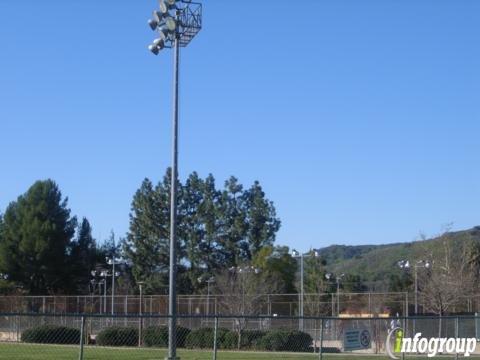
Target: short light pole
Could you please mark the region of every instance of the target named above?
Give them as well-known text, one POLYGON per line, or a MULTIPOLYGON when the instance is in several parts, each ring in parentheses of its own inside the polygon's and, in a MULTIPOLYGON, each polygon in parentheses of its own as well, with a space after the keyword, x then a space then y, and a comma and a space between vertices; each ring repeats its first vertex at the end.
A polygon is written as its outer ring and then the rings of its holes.
POLYGON ((102 285, 105 290, 106 288, 106 283, 105 279, 103 279, 99 281, 99 300, 100 298, 99 311, 101 315, 103 312, 102 308, 104 305, 103 306, 104 299, 102 299, 102 285))
POLYGON ((174 57, 173 64, 174 81, 173 92, 172 161, 170 207, 170 258, 169 281, 169 339, 168 360, 178 360, 176 351, 177 335, 177 301, 176 290, 177 268, 177 199, 178 165, 178 134, 179 82, 179 69, 180 47, 186 47, 202 28, 202 4, 187 0, 159 0, 160 9, 153 12, 153 16, 148 22, 151 29, 158 32, 159 36, 148 48, 153 54, 157 55, 165 48, 173 48, 174 57))
POLYGON ((415 316, 419 315, 418 314, 418 269, 421 268, 428 269, 431 267, 431 263, 427 260, 419 260, 413 263, 413 267, 409 260, 402 260, 398 262, 398 266, 402 269, 408 271, 412 266, 414 270, 414 300, 415 316))
MULTIPOLYGON (((415 317, 418 316, 418 268, 422 268, 427 269, 431 267, 431 263, 427 260, 418 260, 413 263, 414 275, 414 301, 415 317)), ((412 267, 409 260, 402 260, 398 262, 398 266, 403 270, 408 271, 412 267)), ((413 333, 416 333, 416 320, 414 317, 413 322, 413 333)))
POLYGON ((209 304, 210 296, 210 292, 211 284, 215 282, 215 276, 214 278, 213 276, 206 279, 202 278, 204 277, 199 277, 198 280, 199 283, 206 283, 207 285, 207 289, 206 308, 205 315, 209 315, 210 313, 210 308, 209 304))
POLYGON ((100 275, 102 277, 103 277, 104 290, 103 299, 103 313, 106 314, 107 310, 107 277, 109 276, 107 271, 102 271, 100 275))
MULTIPOLYGON (((91 309, 90 313, 95 313, 95 308, 96 308, 94 304, 94 298, 96 290, 96 285, 100 283, 98 282, 97 282, 96 278, 93 278, 90 282, 91 286, 90 291, 90 295, 91 309)), ((92 273, 93 275, 93 272, 92 273)))
MULTIPOLYGON (((346 276, 343 273, 338 276, 335 277, 336 287, 337 307, 337 312, 336 310, 337 316, 340 316, 340 284, 341 280, 346 276)), ((332 280, 334 276, 333 274, 329 273, 328 272, 325 276, 326 279, 328 280, 332 280)))
POLYGON ((114 301, 115 297, 115 277, 119 277, 120 276, 120 272, 116 272, 115 269, 116 265, 119 265, 124 263, 124 261, 120 259, 114 258, 116 257, 110 258, 107 257, 106 260, 108 265, 112 266, 112 271, 111 275, 112 277, 111 298, 112 299, 111 314, 114 315, 115 313, 114 301))
POLYGON ((299 330, 303 332, 304 326, 304 294, 305 296, 304 289, 304 257, 320 257, 319 251, 315 250, 313 252, 303 253, 298 252, 294 249, 292 252, 292 257, 300 260, 300 283, 299 306, 299 330))

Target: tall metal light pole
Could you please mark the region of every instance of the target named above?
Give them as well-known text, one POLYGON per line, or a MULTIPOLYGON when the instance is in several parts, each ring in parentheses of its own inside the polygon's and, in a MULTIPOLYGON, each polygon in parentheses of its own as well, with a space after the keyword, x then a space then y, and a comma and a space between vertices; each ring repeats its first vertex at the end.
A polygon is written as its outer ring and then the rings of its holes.
POLYGON ((300 285, 301 289, 299 299, 299 330, 303 332, 304 326, 304 294, 305 296, 304 289, 304 257, 307 256, 315 257, 319 257, 319 252, 315 250, 316 251, 305 253, 300 253, 296 250, 292 250, 292 257, 300 260, 300 285))
POLYGON ((176 300, 177 256, 176 252, 177 248, 177 192, 178 170, 178 139, 179 73, 180 47, 186 47, 202 28, 202 4, 189 0, 159 0, 160 10, 154 11, 153 16, 148 23, 152 30, 158 31, 159 36, 149 47, 150 51, 157 56, 163 48, 174 48, 173 67, 174 76, 173 89, 172 159, 170 209, 170 258, 169 281, 169 341, 168 360, 176 360, 176 340, 177 334, 176 330, 177 316, 176 300))

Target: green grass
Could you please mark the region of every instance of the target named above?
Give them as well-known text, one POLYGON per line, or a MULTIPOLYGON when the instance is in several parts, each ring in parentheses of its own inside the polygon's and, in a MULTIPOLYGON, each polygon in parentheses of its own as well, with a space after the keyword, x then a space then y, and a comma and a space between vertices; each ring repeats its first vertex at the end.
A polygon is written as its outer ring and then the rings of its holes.
MULTIPOLYGON (((12 343, 0 344, 0 360, 77 360, 79 355, 79 350, 78 346, 35 345, 12 343)), ((84 360, 163 360, 166 355, 166 349, 107 348, 95 347, 85 347, 84 360)), ((318 359, 318 354, 269 353, 239 352, 232 352, 222 351, 218 353, 217 360, 265 360, 269 359, 280 360, 309 360, 318 359)), ((363 355, 328 354, 323 356, 323 360, 353 360, 358 357, 362 360, 378 360, 389 359, 385 356, 363 355)), ((212 351, 197 351, 181 350, 178 354, 182 360, 212 360, 212 351)), ((427 360, 426 356, 422 357, 408 357, 408 360, 427 360)), ((453 359, 453 356, 448 357, 444 356, 436 359, 453 359)))

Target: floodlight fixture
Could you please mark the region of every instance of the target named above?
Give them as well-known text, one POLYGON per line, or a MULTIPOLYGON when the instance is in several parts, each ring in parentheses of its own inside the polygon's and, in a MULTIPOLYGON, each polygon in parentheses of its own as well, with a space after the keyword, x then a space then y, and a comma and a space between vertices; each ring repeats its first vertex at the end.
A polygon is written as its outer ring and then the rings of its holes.
POLYGON ((173 32, 175 31, 177 27, 177 23, 173 17, 169 16, 165 18, 165 25, 167 29, 171 32, 173 32))
POLYGON ((165 44, 164 39, 159 38, 155 40, 154 40, 153 44, 149 45, 149 49, 153 54, 158 55, 161 50, 165 47, 165 44))
POLYGON ((167 13, 168 11, 176 8, 176 6, 177 0, 160 0, 159 4, 160 6, 160 8, 163 13, 167 13))
POLYGON ((153 19, 149 19, 148 22, 148 23, 150 27, 153 31, 156 30, 159 24, 159 22, 157 22, 157 21, 153 19))

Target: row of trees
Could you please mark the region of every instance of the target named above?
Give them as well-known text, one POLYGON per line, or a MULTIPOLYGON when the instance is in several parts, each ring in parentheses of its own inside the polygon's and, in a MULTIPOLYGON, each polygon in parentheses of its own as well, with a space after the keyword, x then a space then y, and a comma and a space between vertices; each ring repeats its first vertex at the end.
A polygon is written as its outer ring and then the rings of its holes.
MULTIPOLYGON (((147 294, 164 294, 168 284, 170 206, 170 172, 167 171, 162 181, 155 185, 146 178, 133 198, 130 216, 130 227, 126 238, 116 241, 113 232, 108 240, 99 245, 93 237, 91 225, 86 218, 79 220, 73 216, 57 184, 51 180, 37 182, 14 202, 10 203, 0 221, 0 291, 20 291, 30 294, 88 294, 90 290, 91 270, 109 269, 105 257, 122 257, 125 261, 118 283, 119 294, 136 292, 136 283, 145 281, 147 294)), ((257 294, 274 293, 294 293, 298 291, 298 260, 290 256, 288 247, 275 246, 275 238, 280 226, 273 203, 268 199, 258 181, 246 189, 233 176, 219 189, 212 174, 203 179, 193 172, 183 184, 179 182, 178 219, 179 272, 178 291, 185 294, 204 293, 207 287, 205 280, 215 276, 215 285, 210 287, 213 293, 233 295, 223 304, 232 311, 249 313, 262 306, 257 294), (241 271, 241 269, 255 269, 255 271, 241 271)), ((436 240, 438 245, 432 247, 428 241, 423 241, 426 250, 417 254, 418 259, 428 260, 430 267, 418 269, 419 301, 424 311, 441 315, 456 311, 467 298, 477 293, 480 276, 480 243, 475 233, 468 239, 456 239, 447 232, 436 240)), ((336 291, 335 274, 327 278, 327 264, 322 257, 305 256, 305 293, 330 293, 336 291)), ((393 291, 414 291, 413 269, 408 273, 398 272, 398 277, 389 281, 393 291)), ((369 290, 358 275, 347 274, 340 281, 341 290, 359 292, 369 290)), ((317 307, 309 312, 323 311, 317 307)))
MULTIPOLYGON (((0 291, 19 291, 30 294, 88 294, 91 290, 92 270, 108 269, 106 257, 119 257, 125 260, 117 289, 124 294, 136 291, 136 282, 145 281, 147 293, 164 294, 168 279, 170 210, 169 206, 170 188, 170 170, 156 186, 147 178, 133 197, 130 219, 130 228, 126 237, 116 242, 113 233, 109 239, 100 244, 93 238, 91 225, 86 218, 79 220, 71 214, 68 204, 68 198, 64 198, 57 184, 53 180, 38 181, 31 186, 28 191, 9 204, 4 214, 0 216, 0 291)), ((290 257, 288 247, 274 247, 275 237, 280 225, 273 203, 266 196, 259 183, 255 182, 251 187, 245 188, 233 177, 226 181, 221 189, 217 188, 212 174, 203 179, 193 172, 183 184, 179 184, 178 218, 179 264, 180 273, 178 287, 180 293, 201 292, 206 285, 200 280, 212 275, 227 274, 229 269, 255 264, 261 271, 257 279, 261 283, 273 284, 271 291, 294 292, 297 262, 290 257)))

